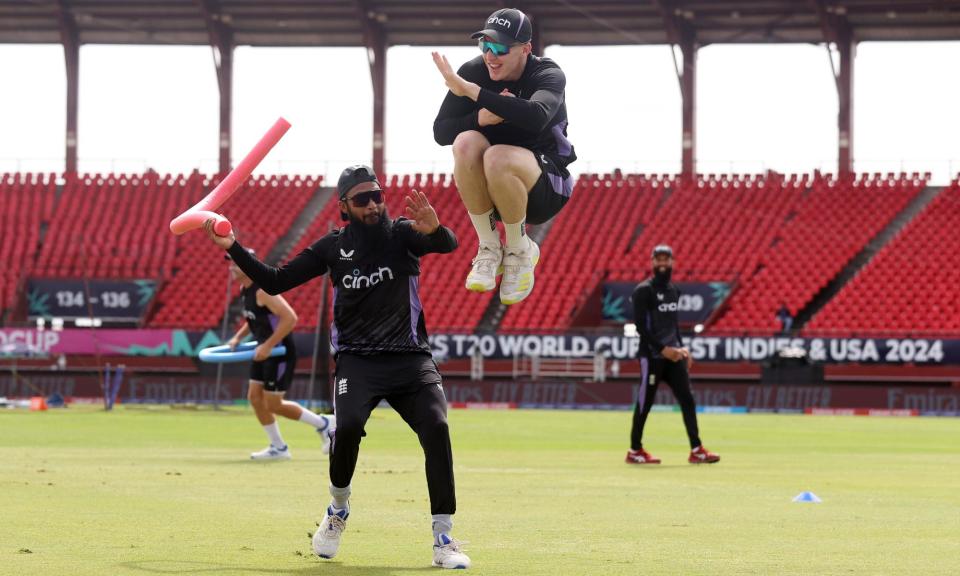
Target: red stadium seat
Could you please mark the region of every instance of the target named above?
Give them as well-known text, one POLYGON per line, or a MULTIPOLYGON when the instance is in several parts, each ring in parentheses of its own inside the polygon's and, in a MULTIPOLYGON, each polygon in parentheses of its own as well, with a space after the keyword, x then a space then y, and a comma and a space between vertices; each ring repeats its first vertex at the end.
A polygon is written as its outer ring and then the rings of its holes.
MULTIPOLYGON (((572 200, 551 224, 543 243, 536 288, 525 302, 508 308, 500 324, 501 331, 566 331, 588 295, 603 281, 639 281, 648 275, 650 248, 659 243, 671 243, 677 256, 677 281, 728 281, 737 286, 724 311, 709 330, 718 333, 773 334, 779 327, 774 315, 783 301, 795 313, 806 306, 854 256, 924 188, 929 174, 896 175, 879 173, 844 179, 820 175, 774 176, 710 174, 686 181, 671 175, 616 174, 581 174, 572 200)), ((18 285, 26 276, 155 278, 161 283, 149 326, 200 330, 217 327, 222 315, 226 266, 199 233, 175 237, 167 230, 168 221, 218 183, 216 176, 142 174, 93 174, 67 178, 58 199, 55 175, 0 174, 0 256, 9 264, 0 276, 0 311, 15 306, 18 285), (39 234, 43 223, 49 224, 41 247, 39 234)), ((862 333, 923 334, 956 334, 960 327, 960 304, 956 297, 960 271, 960 235, 944 233, 960 226, 960 185, 956 181, 879 253, 806 327, 806 334, 862 333), (929 280, 923 307, 909 305, 908 266, 929 280)), ((395 216, 403 207, 402 196, 414 188, 426 191, 445 224, 456 232, 462 247, 450 255, 424 257, 420 290, 430 331, 474 331, 495 295, 467 292, 462 285, 478 242, 450 175, 419 174, 385 177, 389 205, 395 216)), ((249 180, 224 209, 244 243, 265 255, 288 230, 319 184, 319 178, 263 176, 249 180)), ((316 327, 321 286, 316 280, 285 295, 300 315, 300 330, 316 327)), ((302 234, 290 257, 323 236, 331 225, 342 226, 334 197, 302 234)))
MULTIPOLYGON (((955 180, 952 185, 943 190, 935 200, 892 240, 813 318, 804 331, 806 335, 825 336, 855 332, 903 337, 941 337, 960 333, 960 301, 957 297, 957 287, 960 283, 960 236, 955 232, 960 226, 960 185, 955 180), (920 294, 915 289, 917 278, 929 284, 920 294)), ((915 173, 903 187, 922 186, 923 182, 915 173)))

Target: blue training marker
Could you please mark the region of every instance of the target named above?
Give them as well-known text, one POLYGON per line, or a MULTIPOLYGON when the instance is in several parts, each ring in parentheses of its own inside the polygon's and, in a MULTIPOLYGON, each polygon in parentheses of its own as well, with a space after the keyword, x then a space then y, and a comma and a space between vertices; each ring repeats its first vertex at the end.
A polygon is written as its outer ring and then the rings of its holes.
POLYGON ((819 497, 812 492, 808 491, 804 491, 796 496, 791 500, 794 502, 802 502, 821 503, 822 501, 819 497))

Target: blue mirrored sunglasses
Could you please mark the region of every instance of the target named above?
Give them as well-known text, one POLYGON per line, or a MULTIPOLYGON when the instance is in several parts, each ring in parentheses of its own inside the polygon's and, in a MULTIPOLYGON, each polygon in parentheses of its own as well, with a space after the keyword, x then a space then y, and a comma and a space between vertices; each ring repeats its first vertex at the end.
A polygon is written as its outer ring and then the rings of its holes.
POLYGON ((478 41, 478 45, 482 53, 491 52, 496 56, 502 56, 508 53, 510 49, 510 46, 503 44, 486 40, 482 38, 478 41))

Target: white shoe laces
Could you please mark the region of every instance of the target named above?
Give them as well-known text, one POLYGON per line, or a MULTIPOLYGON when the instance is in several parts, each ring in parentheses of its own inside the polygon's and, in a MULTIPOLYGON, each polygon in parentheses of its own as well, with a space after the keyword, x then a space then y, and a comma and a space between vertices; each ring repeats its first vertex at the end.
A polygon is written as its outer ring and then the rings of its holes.
POLYGON ((512 254, 508 254, 504 259, 504 268, 505 272, 515 273, 519 274, 522 268, 526 266, 530 266, 529 261, 524 262, 522 256, 512 254))
POLYGON ((328 525, 325 536, 336 538, 345 530, 345 520, 336 514, 328 516, 328 525))
POLYGON ((503 263, 504 273, 512 276, 506 280, 508 283, 521 281, 520 275, 525 272, 530 272, 533 268, 533 262, 528 250, 518 254, 514 253, 509 253, 504 256, 503 263))
POLYGON ((494 266, 499 264, 501 259, 497 249, 489 245, 481 244, 477 254, 472 260, 473 272, 487 276, 494 275, 494 266))
POLYGON ((450 542, 444 545, 436 546, 437 549, 442 551, 460 554, 463 553, 463 547, 469 542, 465 541, 462 541, 451 538, 450 542))

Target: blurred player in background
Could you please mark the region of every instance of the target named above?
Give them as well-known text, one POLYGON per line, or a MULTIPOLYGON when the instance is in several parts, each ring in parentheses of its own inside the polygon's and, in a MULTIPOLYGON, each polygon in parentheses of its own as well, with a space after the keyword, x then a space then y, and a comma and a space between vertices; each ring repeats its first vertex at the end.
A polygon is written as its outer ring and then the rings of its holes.
POLYGON ((643 449, 642 440, 645 423, 656 394, 658 384, 664 380, 670 386, 681 408, 691 450, 687 460, 694 464, 719 462, 720 458, 703 447, 699 435, 695 401, 690 387, 689 370, 693 363, 689 350, 684 347, 679 329, 678 314, 680 290, 670 281, 674 262, 672 249, 665 245, 657 245, 652 254, 653 277, 637 285, 632 295, 635 323, 640 336, 638 355, 641 366, 641 378, 639 391, 634 409, 629 450, 625 462, 632 464, 658 464, 662 461, 643 449))
POLYGON ((493 290, 501 273, 500 299, 505 304, 515 304, 526 298, 534 288, 534 270, 540 258, 539 246, 526 235, 526 224, 541 224, 553 218, 572 196, 573 180, 566 167, 577 159, 567 135, 567 113, 565 105, 565 74, 555 62, 532 54, 532 23, 521 10, 509 8, 495 11, 471 38, 477 39, 482 54, 464 64, 455 72, 445 57, 435 52, 432 57, 449 90, 434 122, 434 139, 441 145, 452 145, 455 163, 454 175, 458 190, 478 235, 479 247, 466 281, 467 290, 482 292, 493 290), (506 242, 502 247, 496 220, 504 222, 506 242))
POLYGON ((275 416, 281 416, 304 423, 316 429, 322 440, 322 449, 324 454, 328 453, 334 422, 333 417, 316 414, 292 402, 283 399, 291 384, 297 359, 292 331, 297 323, 297 315, 283 297, 268 294, 262 290, 234 263, 228 253, 225 258, 231 261, 230 271, 234 279, 242 285, 241 296, 246 321, 227 343, 234 350, 249 333, 258 342, 251 365, 248 398, 257 418, 268 436, 269 444, 265 449, 251 454, 251 460, 270 460, 291 459, 291 451, 281 435, 275 416), (286 347, 286 355, 278 357, 270 357, 271 350, 278 345, 286 347))

